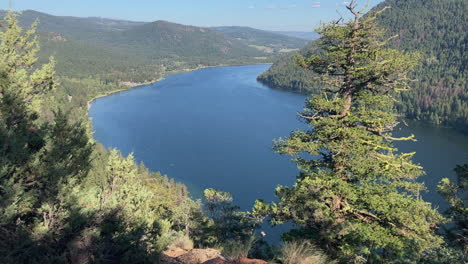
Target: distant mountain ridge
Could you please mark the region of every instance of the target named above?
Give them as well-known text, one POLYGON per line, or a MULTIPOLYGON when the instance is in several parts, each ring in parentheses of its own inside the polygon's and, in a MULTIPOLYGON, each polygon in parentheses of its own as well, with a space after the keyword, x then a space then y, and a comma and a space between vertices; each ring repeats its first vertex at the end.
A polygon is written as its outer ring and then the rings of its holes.
MULTIPOLYGON (((303 39, 295 38, 256 29, 244 27, 228 27, 208 28, 185 25, 160 20, 152 22, 137 22, 124 20, 95 17, 89 17, 55 16, 31 10, 25 10, 19 15, 20 25, 25 28, 29 27, 34 21, 39 20, 38 32, 42 35, 43 52, 40 54, 43 59, 54 54, 58 59, 60 73, 70 76, 83 76, 99 73, 128 78, 131 74, 146 81, 155 72, 149 69, 154 68, 158 71, 169 71, 184 68, 193 68, 203 65, 207 66, 232 64, 265 63, 273 62, 274 58, 281 54, 297 50, 305 46, 308 41, 303 39)), ((7 11, 0 11, 0 16, 4 16, 7 11)))
POLYGON ((310 41, 315 40, 319 38, 319 34, 313 31, 271 31, 272 32, 278 34, 284 35, 297 38, 308 40, 310 41))
MULTIPOLYGON (((103 32, 123 31, 145 23, 141 22, 135 22, 122 20, 99 18, 94 17, 86 18, 67 16, 55 16, 32 10, 27 10, 20 13, 19 19, 20 21, 20 25, 24 28, 28 27, 37 20, 40 22, 38 28, 38 32, 52 32, 60 34, 76 40, 89 40, 95 38, 99 38, 99 34, 103 32)), ((5 15, 6 11, 0 11, 1 18, 5 15)))
MULTIPOLYGON (((66 38, 91 44, 107 47, 109 46, 114 47, 134 49, 132 51, 152 52, 159 48, 163 52, 175 53, 180 52, 181 45, 186 44, 186 49, 182 55, 187 56, 190 51, 194 48, 201 47, 201 45, 192 43, 199 41, 201 37, 206 38, 204 45, 219 45, 224 51, 240 49, 245 49, 247 56, 252 56, 256 50, 250 47, 243 46, 243 44, 238 42, 233 42, 224 36, 207 29, 191 26, 182 25, 165 21, 157 21, 148 23, 90 17, 91 18, 85 18, 65 16, 54 16, 31 10, 23 11, 19 17, 20 23, 23 27, 27 27, 36 21, 36 19, 40 21, 38 29, 39 32, 51 32, 60 34, 66 38), (178 49, 175 52, 171 47, 178 49)), ((230 52, 221 52, 227 55, 230 52)), ((210 48, 210 53, 214 50, 210 48)), ((257 55, 261 55, 257 51, 257 55)))
MULTIPOLYGON (((53 54, 58 60, 57 70, 61 75, 72 76, 100 76, 107 79, 123 79, 127 81, 146 81, 158 77, 161 73, 180 69, 195 68, 202 65, 207 66, 235 64, 262 63, 271 62, 275 54, 265 52, 219 32, 206 28, 178 24, 165 21, 157 21, 148 23, 93 17, 87 17, 55 16, 31 10, 27 10, 20 13, 18 18, 22 27, 27 28, 39 19, 38 32, 41 37, 42 50, 40 56, 43 61, 53 54)), ((0 18, 5 15, 7 11, 0 11, 0 18)))
MULTIPOLYGON (((230 50, 234 51, 234 56, 238 56, 240 50, 246 51, 245 56, 260 56, 280 51, 285 52, 302 48, 307 44, 307 40, 292 37, 247 27, 218 27, 208 28, 184 25, 161 20, 152 22, 138 22, 123 20, 94 17, 55 16, 31 10, 25 10, 20 16, 20 24, 24 27, 31 25, 37 18, 40 22, 38 29, 41 32, 52 32, 73 40, 82 41, 93 44, 100 44, 104 46, 121 46, 137 45, 139 49, 146 45, 159 44, 165 52, 170 51, 174 44, 177 49, 176 53, 181 51, 183 41, 196 40, 196 44, 190 44, 184 55, 192 48, 202 48, 210 52, 214 50, 210 43, 220 47, 221 53, 228 54, 230 50), (202 46, 199 37, 207 38, 202 46), (273 50, 262 49, 262 47, 267 47, 273 50), (189 38, 192 33, 194 39, 189 38), (167 43, 163 41, 170 41, 173 43, 167 43), (136 39, 128 39, 134 37, 136 39)), ((0 16, 4 15, 6 11, 0 11, 0 16)), ((154 50, 154 47, 147 47, 147 50, 154 50)))
POLYGON ((263 56, 264 54, 256 49, 234 39, 227 38, 224 34, 204 28, 173 23, 161 20, 136 26, 128 30, 117 32, 113 32, 107 36, 108 45, 117 44, 117 46, 130 45, 150 54, 161 56, 168 56, 172 55, 176 56, 199 57, 212 57, 221 56, 231 57, 254 56, 263 56))
POLYGON ((308 42, 308 40, 300 38, 288 36, 283 34, 279 34, 274 32, 266 31, 248 27, 231 26, 227 27, 212 27, 209 29, 215 30, 222 33, 228 37, 234 39, 238 40, 247 45, 253 46, 260 50, 263 50, 271 53, 276 52, 286 52, 304 47, 308 42))

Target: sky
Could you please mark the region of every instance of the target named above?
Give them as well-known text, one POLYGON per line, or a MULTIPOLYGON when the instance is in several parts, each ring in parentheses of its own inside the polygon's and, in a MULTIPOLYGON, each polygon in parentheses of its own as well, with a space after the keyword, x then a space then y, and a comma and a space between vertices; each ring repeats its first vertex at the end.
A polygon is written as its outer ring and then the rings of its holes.
MULTIPOLYGON (((147 22, 162 20, 183 24, 207 27, 212 26, 246 26, 268 30, 303 31, 311 31, 323 22, 332 20, 346 14, 344 6, 347 0, 213 0, 0 0, 0 9, 7 9, 11 8, 16 11, 26 10, 30 9, 58 16, 99 17, 147 22)), ((370 0, 372 7, 383 0, 370 0)), ((358 0, 358 4, 363 6, 367 0, 358 0)))

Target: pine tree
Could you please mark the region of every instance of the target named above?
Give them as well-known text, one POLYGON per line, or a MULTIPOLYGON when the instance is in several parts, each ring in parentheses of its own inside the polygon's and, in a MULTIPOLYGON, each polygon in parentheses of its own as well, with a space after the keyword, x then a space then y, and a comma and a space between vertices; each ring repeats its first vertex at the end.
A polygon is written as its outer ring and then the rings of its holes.
POLYGON ((468 198, 466 194, 468 187, 468 164, 456 166, 455 171, 457 175, 457 180, 454 184, 449 178, 445 178, 439 183, 438 187, 439 191, 449 203, 450 205, 449 209, 445 212, 452 221, 452 224, 447 226, 445 230, 448 239, 451 245, 462 250, 468 258, 468 207, 467 209, 468 198))
POLYGON ((89 171, 92 147, 87 136, 85 127, 81 123, 69 124, 67 115, 61 112, 57 112, 52 123, 42 123, 38 121, 39 111, 45 95, 56 87, 56 83, 53 58, 49 64, 38 65, 36 56, 39 48, 35 33, 36 24, 26 31, 19 27, 16 17, 12 12, 8 12, 4 20, 0 24, 0 263, 26 263, 51 262, 63 260, 63 254, 55 252, 62 249, 63 230, 69 227, 68 222, 74 202, 72 190, 89 171))
POLYGON ((445 178, 440 181, 438 187, 438 191, 450 205, 444 213, 450 220, 446 225, 443 225, 440 231, 444 236, 446 244, 443 247, 432 250, 428 252, 423 261, 424 264, 457 263, 463 264, 468 262, 468 211, 467 206, 468 198, 466 195, 468 184, 468 164, 458 165, 455 169, 457 177, 455 182, 448 178, 445 178))
POLYGON ((55 88, 57 84, 55 76, 55 61, 53 57, 50 58, 50 62, 41 66, 37 65, 37 54, 40 49, 38 39, 36 33, 38 22, 34 23, 31 28, 25 31, 19 26, 19 22, 15 13, 9 11, 0 25, 0 63, 0 73, 8 80, 11 91, 16 97, 24 102, 28 111, 38 111, 44 95, 55 88))
POLYGON ((8 225, 25 215, 30 214, 37 200, 37 193, 35 188, 40 180, 40 175, 32 168, 45 144, 45 130, 40 129, 37 123, 38 114, 37 110, 41 102, 42 96, 55 87, 54 68, 53 61, 38 68, 36 55, 39 48, 35 34, 36 24, 24 33, 14 13, 8 12, 4 20, 0 25, 0 76, 2 80, 0 88, 0 183, 0 199, 2 203, 0 207, 0 224, 8 225))
POLYGON ((411 161, 415 153, 399 153, 392 143, 399 140, 415 140, 413 135, 406 138, 394 138, 391 132, 398 123, 394 112, 394 93, 409 89, 406 75, 417 63, 417 54, 406 53, 385 47, 384 32, 375 25, 376 15, 362 17, 365 8, 358 10, 354 0, 347 7, 354 18, 347 22, 340 20, 322 26, 318 31, 321 36, 318 44, 321 49, 320 54, 298 59, 298 63, 303 67, 320 74, 326 87, 321 95, 317 95, 307 100, 304 112, 299 115, 311 128, 306 131, 294 131, 289 138, 276 141, 276 148, 281 154, 297 155, 296 162, 301 172, 293 187, 278 187, 276 192, 280 201, 270 205, 258 200, 254 209, 257 214, 272 217, 272 225, 291 221, 300 228, 284 235, 289 239, 313 239, 333 256, 337 256, 347 262, 382 262, 392 259, 416 257, 425 250, 439 246, 443 240, 433 230, 444 219, 431 205, 420 198, 420 193, 425 190, 424 185, 415 180, 424 173, 421 167, 411 161))
POLYGON ((210 188, 205 190, 204 191, 205 206, 209 216, 210 216, 214 223, 213 228, 219 243, 227 243, 231 242, 244 244, 248 242, 252 237, 259 224, 258 219, 254 217, 248 212, 242 212, 238 206, 233 203, 233 198, 230 193, 210 188))

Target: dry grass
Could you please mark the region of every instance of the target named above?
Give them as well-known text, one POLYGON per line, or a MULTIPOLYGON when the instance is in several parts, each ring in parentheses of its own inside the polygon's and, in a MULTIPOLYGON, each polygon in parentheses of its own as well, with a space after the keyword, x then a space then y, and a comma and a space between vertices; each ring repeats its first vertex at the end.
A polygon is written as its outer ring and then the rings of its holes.
POLYGON ((225 243, 222 247, 222 254, 227 260, 231 261, 236 260, 240 258, 247 257, 252 247, 255 242, 255 238, 253 237, 246 241, 247 242, 232 241, 225 243))
POLYGON ((296 241, 292 242, 288 242, 284 244, 281 250, 281 260, 283 264, 323 264, 330 263, 329 259, 324 253, 311 243, 308 241, 296 241))
POLYGON ((193 249, 194 245, 193 241, 187 236, 180 236, 179 238, 178 236, 170 246, 170 248, 180 248, 185 250, 189 250, 193 249))

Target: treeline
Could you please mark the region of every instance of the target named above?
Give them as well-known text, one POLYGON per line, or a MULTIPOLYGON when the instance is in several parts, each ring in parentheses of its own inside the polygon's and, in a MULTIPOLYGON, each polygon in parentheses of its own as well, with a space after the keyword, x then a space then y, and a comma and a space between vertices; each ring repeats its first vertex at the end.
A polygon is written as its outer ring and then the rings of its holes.
MULTIPOLYGON (((412 79, 410 92, 401 95, 401 102, 396 105, 396 109, 401 113, 412 119, 423 120, 439 125, 453 126, 468 131, 468 103, 467 72, 466 67, 468 60, 466 53, 467 46, 466 19, 466 6, 464 2, 459 0, 429 1, 404 1, 388 0, 374 8, 370 13, 374 13, 386 6, 392 7, 378 17, 377 21, 386 31, 388 37, 399 35, 387 44, 391 47, 420 53, 421 62, 408 77, 412 79)), ((258 77, 260 81, 274 88, 286 89, 304 93, 317 93, 322 85, 315 83, 313 74, 304 74, 304 70, 297 66, 291 56, 279 60, 270 70, 258 77)), ((306 53, 315 50, 309 46, 301 52, 306 53)))

